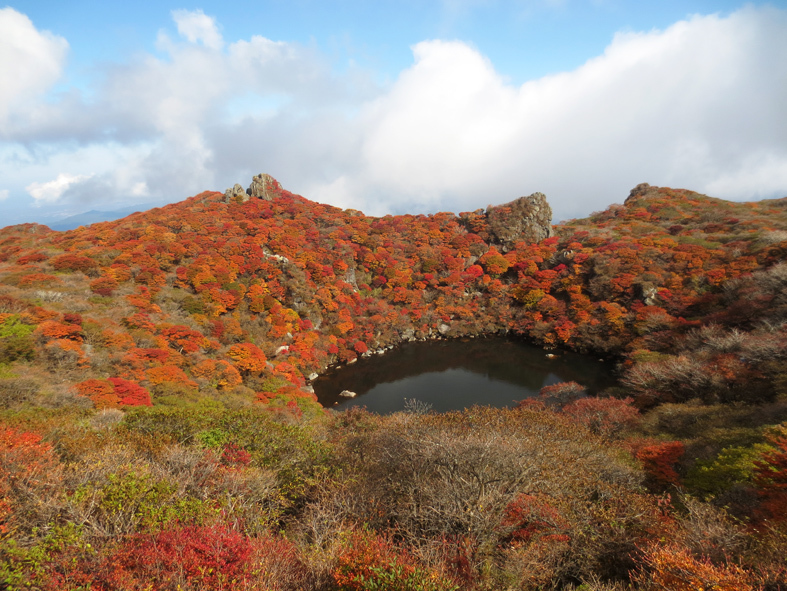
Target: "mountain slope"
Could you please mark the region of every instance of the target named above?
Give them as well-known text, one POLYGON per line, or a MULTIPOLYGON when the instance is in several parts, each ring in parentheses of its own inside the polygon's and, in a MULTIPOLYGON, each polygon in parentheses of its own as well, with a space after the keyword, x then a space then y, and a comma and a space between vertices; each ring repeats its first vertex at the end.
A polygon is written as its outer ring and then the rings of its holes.
MULTIPOLYGON (((3 321, 31 327, 30 354, 70 383, 113 377, 134 381, 164 398, 187 392, 192 396, 230 390, 266 400, 280 390, 304 390, 305 378, 335 364, 411 339, 510 332, 543 344, 645 358, 646 351, 675 352, 674 337, 710 323, 761 333, 766 323, 780 336, 786 312, 782 292, 787 232, 785 200, 750 204, 722 202, 687 191, 638 187, 624 205, 555 228, 556 235, 534 244, 510 238, 496 242, 508 215, 510 227, 523 217, 516 207, 504 206, 487 212, 375 218, 314 203, 278 188, 274 198, 227 202, 219 193, 204 193, 177 204, 59 234, 31 225, 4 228, 0 245, 3 321), (253 372, 244 368, 231 349, 250 341, 267 361, 253 372), (205 384, 208 360, 232 374, 228 382, 205 384), (172 370, 172 380, 163 375, 162 367, 172 370), (141 352, 156 349, 159 358, 141 352)), ((728 400, 744 395, 733 379, 712 394, 728 400)), ((763 388, 781 376, 765 371, 763 388)), ((653 396, 652 388, 637 387, 642 395, 653 396)))
POLYGON ((261 174, 259 195, 203 193, 179 203, 62 233, 32 223, 0 229, 0 589, 190 590, 228 588, 336 591, 393 588, 408 590, 585 588, 600 590, 710 588, 741 591, 785 588, 787 409, 787 200, 733 204, 687 191, 638 185, 624 204, 550 228, 548 204, 537 194, 485 211, 376 218, 307 201, 261 174), (553 349, 568 347, 612 357, 619 362, 621 383, 598 398, 578 398, 579 384, 555 384, 513 409, 475 408, 448 414, 406 412, 383 417, 357 410, 331 414, 317 405, 307 382, 324 368, 415 339, 491 334, 514 334, 553 349))

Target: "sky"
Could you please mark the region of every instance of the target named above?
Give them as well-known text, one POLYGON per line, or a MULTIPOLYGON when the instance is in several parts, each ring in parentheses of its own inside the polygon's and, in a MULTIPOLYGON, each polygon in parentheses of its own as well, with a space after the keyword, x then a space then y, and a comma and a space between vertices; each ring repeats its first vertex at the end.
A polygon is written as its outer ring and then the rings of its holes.
POLYGON ((205 190, 221 191, 264 171, 279 180, 285 188, 313 200, 374 215, 471 211, 541 191, 552 205, 555 221, 584 216, 623 201, 638 183, 690 189, 716 197, 740 201, 787 197, 787 2, 576 0, 266 0, 244 3, 209 1, 194 5, 139 0, 133 3, 23 0, 0 8, 0 226, 26 222, 50 223, 81 212, 176 202, 205 190))

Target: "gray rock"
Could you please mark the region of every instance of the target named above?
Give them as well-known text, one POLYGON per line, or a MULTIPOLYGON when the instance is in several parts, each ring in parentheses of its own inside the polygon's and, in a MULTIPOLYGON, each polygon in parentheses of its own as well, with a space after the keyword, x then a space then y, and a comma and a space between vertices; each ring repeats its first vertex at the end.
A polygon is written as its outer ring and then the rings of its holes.
POLYGON ((281 189, 281 185, 272 177, 266 173, 262 173, 253 177, 252 182, 246 193, 252 197, 254 197, 269 201, 273 199, 276 191, 281 189))
POLYGON ((525 197, 521 197, 509 203, 497 206, 489 206, 486 211, 480 210, 467 214, 461 214, 460 219, 470 230, 476 232, 485 240, 499 246, 502 252, 507 252, 518 242, 535 243, 552 236, 552 210, 546 199, 545 194, 537 192, 525 197))
POLYGON ((442 323, 438 326, 438 332, 442 335, 444 336, 448 334, 450 330, 450 326, 448 324, 442 323))
POLYGON ((654 287, 643 288, 643 300, 646 305, 650 306, 654 306, 659 302, 658 295, 658 288, 654 287))
POLYGON ((357 396, 357 393, 347 390, 343 390, 339 395, 339 396, 347 398, 353 398, 357 396))
POLYGON ((226 190, 224 194, 224 203, 239 202, 247 202, 250 198, 246 192, 241 185, 236 183, 233 187, 226 190))
POLYGON ((653 189, 657 189, 657 187, 652 187, 647 183, 640 183, 631 190, 629 196, 624 203, 628 203, 635 200, 639 197, 647 195, 653 189))

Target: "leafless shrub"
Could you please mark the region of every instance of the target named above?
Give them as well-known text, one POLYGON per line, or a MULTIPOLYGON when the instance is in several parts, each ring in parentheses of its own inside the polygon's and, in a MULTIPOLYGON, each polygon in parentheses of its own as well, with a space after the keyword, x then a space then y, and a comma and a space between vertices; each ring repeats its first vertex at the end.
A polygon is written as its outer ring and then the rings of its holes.
POLYGON ((776 231, 764 232, 760 235, 758 242, 759 242, 765 245, 775 244, 780 242, 787 241, 787 231, 779 230, 774 230, 776 231))
POLYGON ((687 355, 672 356, 664 361, 639 363, 628 370, 621 380, 625 386, 640 394, 651 396, 655 399, 685 400, 697 396, 704 396, 713 391, 713 377, 701 361, 687 355))
POLYGON ((404 404, 404 411, 411 414, 415 414, 419 415, 426 414, 432 409, 432 404, 421 401, 414 398, 412 399, 405 399, 404 404))
POLYGON ((568 495, 584 496, 590 489, 576 490, 578 480, 597 483, 596 495, 603 487, 636 486, 637 478, 610 458, 604 449, 588 437, 576 437, 576 427, 570 428, 552 415, 525 410, 505 411, 478 409, 470 420, 458 420, 459 415, 392 415, 383 429, 364 435, 354 445, 363 476, 353 492, 366 500, 359 517, 382 526, 393 522, 403 535, 417 545, 426 539, 438 539, 445 536, 470 536, 482 545, 493 543, 504 533, 501 525, 508 506, 518 494, 541 494, 558 498, 568 495))
POLYGON ((28 402, 39 392, 40 384, 35 380, 28 378, 9 378, 0 380, 0 408, 13 408, 28 402))
POLYGON ((102 430, 110 428, 122 421, 124 414, 121 410, 112 408, 107 408, 97 412, 90 420, 90 424, 93 429, 102 430))
POLYGON ((318 490, 312 502, 307 506, 298 522, 296 533, 306 543, 315 548, 326 550, 332 548, 340 534, 353 526, 359 515, 363 515, 367 509, 361 505, 366 501, 355 493, 351 485, 339 482, 330 484, 318 490))
POLYGON ((723 510, 706 503, 701 502, 687 495, 682 495, 679 499, 687 511, 687 517, 681 521, 683 528, 678 535, 680 542, 691 550, 695 556, 705 556, 717 563, 724 563, 729 556, 739 555, 747 543, 748 537, 744 529, 733 521, 723 510))
POLYGON ((79 408, 86 409, 93 408, 93 404, 91 400, 85 397, 78 395, 78 393, 69 388, 55 387, 53 391, 40 394, 35 401, 38 406, 57 409, 68 408, 79 408))
POLYGON ((47 302, 56 303, 63 301, 65 296, 62 292, 47 290, 36 290, 35 293, 35 297, 43 302, 47 302))

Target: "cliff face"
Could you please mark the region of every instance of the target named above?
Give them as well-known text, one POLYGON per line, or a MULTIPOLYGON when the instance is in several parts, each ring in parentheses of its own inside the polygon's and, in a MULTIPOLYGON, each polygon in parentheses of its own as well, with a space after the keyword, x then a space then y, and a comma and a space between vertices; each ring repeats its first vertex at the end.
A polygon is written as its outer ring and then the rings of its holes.
POLYGON ((480 236, 485 240, 500 247, 501 251, 506 252, 512 249, 517 242, 534 243, 552 236, 552 210, 543 193, 538 192, 525 197, 521 197, 509 203, 497 206, 489 206, 486 211, 478 210, 474 212, 460 214, 460 218, 466 227, 480 236))

